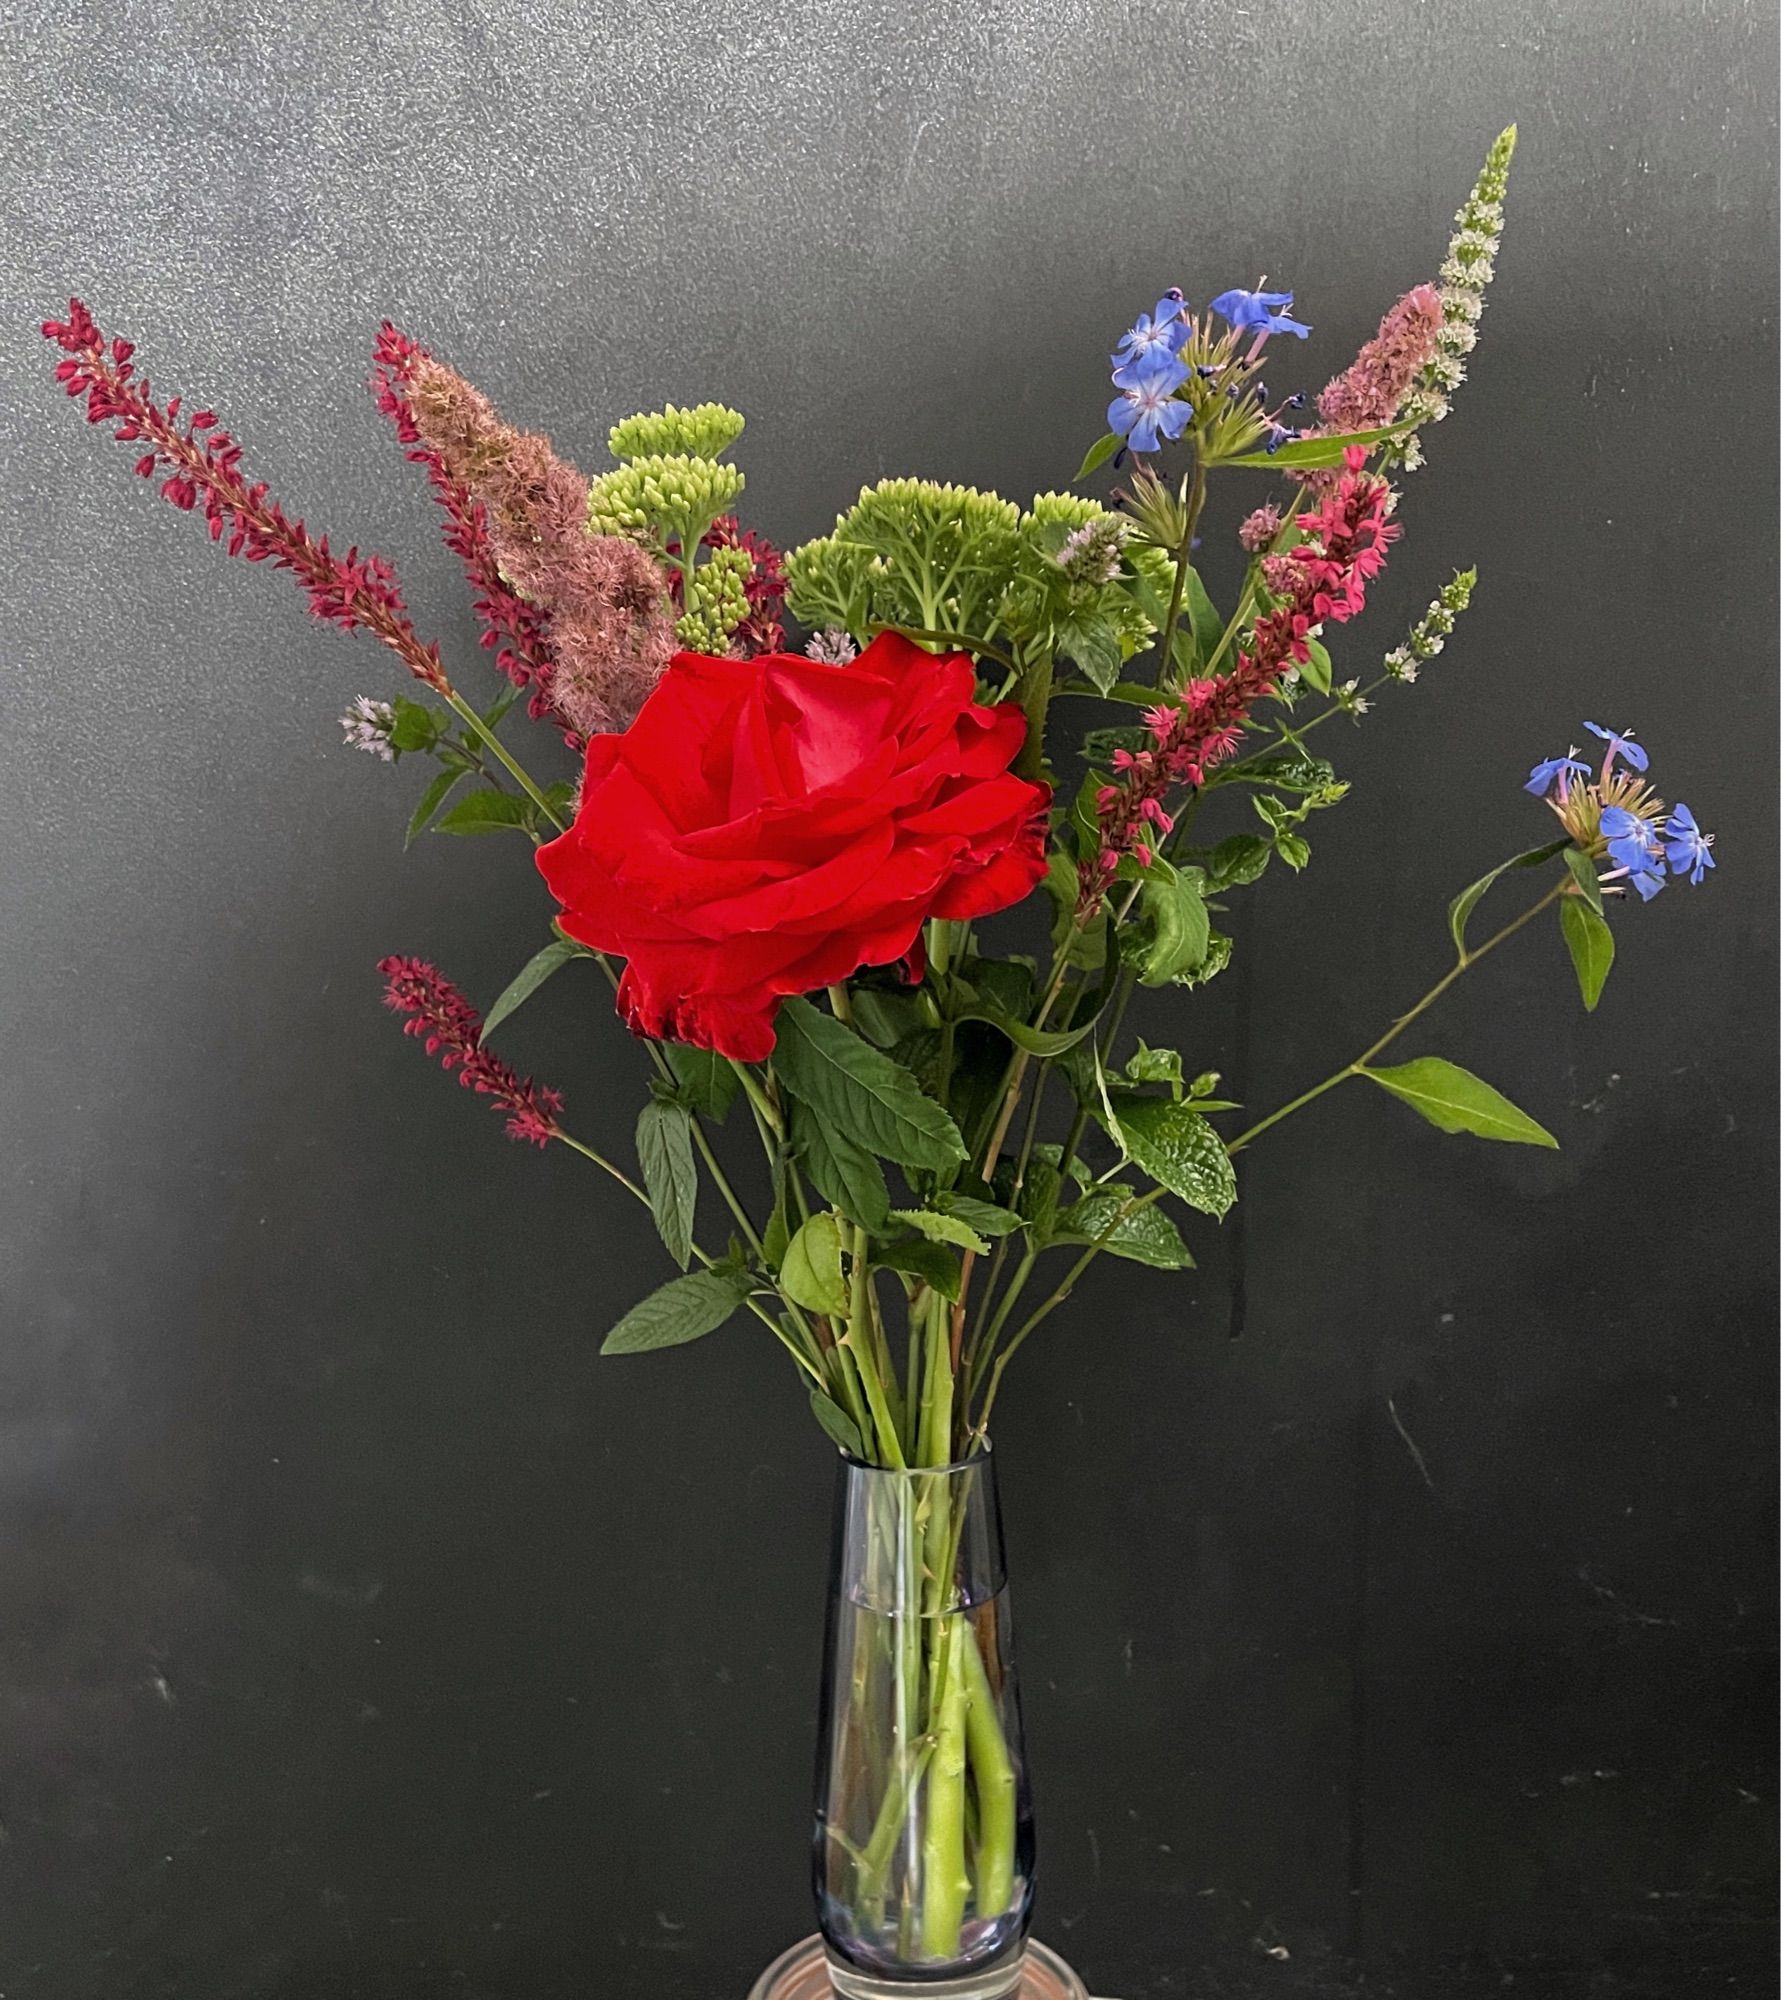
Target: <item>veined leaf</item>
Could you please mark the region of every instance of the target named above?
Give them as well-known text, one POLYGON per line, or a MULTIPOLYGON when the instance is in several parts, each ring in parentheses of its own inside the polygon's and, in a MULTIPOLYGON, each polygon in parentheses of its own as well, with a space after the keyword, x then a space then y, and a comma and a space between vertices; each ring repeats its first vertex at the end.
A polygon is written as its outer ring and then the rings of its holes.
POLYGON ((652 1099, 640 1114, 636 1130, 636 1150, 659 1235, 677 1264, 684 1271, 690 1261, 698 1182, 691 1132, 691 1115, 683 1105, 652 1099))
POLYGON ((791 1238, 779 1267, 779 1288, 789 1300, 816 1312, 838 1317, 847 1313, 848 1287, 843 1269, 840 1229, 834 1213, 822 1211, 812 1215, 791 1238))
POLYGON ((961 1193, 947 1192, 935 1198, 944 1212, 964 1222, 981 1236, 996 1238, 1013 1233, 1022 1227, 1022 1218, 1005 1207, 961 1193))
POLYGON ((1521 853, 1492 870, 1472 884, 1453 900, 1449 910, 1450 930, 1457 949, 1464 954, 1466 926, 1478 903, 1499 878, 1508 872, 1539 866, 1569 846, 1568 838, 1561 838, 1543 846, 1521 853))
POLYGON ((1351 433, 1295 440, 1283 444, 1273 452, 1254 452, 1208 462, 1222 465, 1281 470, 1330 468, 1341 465, 1347 448, 1358 445, 1369 449, 1379 444, 1407 434, 1414 426, 1403 423, 1351 433))
POLYGON ((774 1066, 786 1088, 816 1111, 833 1127, 878 1155, 912 1167, 944 1168, 963 1161, 967 1152, 948 1113, 924 1094, 910 1072, 803 998, 792 998, 781 1004, 774 1066))
POLYGON ((602 1355, 639 1353, 688 1342, 714 1331, 728 1319, 748 1295, 748 1279, 734 1271, 715 1267, 674 1278, 634 1306, 608 1334, 601 1348, 602 1355))
POLYGON ((863 1444, 856 1426, 839 1405, 820 1390, 812 1387, 809 1398, 811 1410, 822 1429, 842 1451, 857 1459, 864 1458, 863 1444))
POLYGON ((959 1215, 924 1209, 892 1209, 889 1220, 902 1223, 933 1242, 949 1244, 981 1254, 988 1252, 989 1244, 985 1238, 959 1215))
POLYGON ((1191 1269, 1195 1263, 1173 1220, 1154 1201, 1121 1213, 1134 1198, 1134 1189, 1118 1184, 1104 1184, 1058 1215, 1051 1241, 1055 1244, 1091 1244, 1102 1238, 1110 1223, 1115 1225, 1099 1246, 1105 1253, 1165 1270, 1191 1269))
POLYGON ((468 774, 462 770, 445 769, 439 772, 427 786, 415 808, 405 832, 404 847, 410 846, 426 829, 451 792, 468 774))
POLYGON ((1160 1097, 1141 1097, 1118 1093, 1110 1097, 1116 1128, 1114 1135, 1132 1160, 1153 1180, 1199 1211, 1221 1219, 1237 1198, 1236 1180, 1228 1153, 1207 1120, 1188 1103, 1160 1097))
POLYGON ((1605 915, 1602 889, 1594 861, 1580 849, 1574 846, 1567 846, 1564 850, 1565 863, 1582 896, 1597 916, 1605 915))
POLYGON ((950 1302, 957 1303, 960 1287, 960 1265, 949 1249, 916 1234, 887 1243, 872 1245, 872 1263, 916 1278, 950 1302))
POLYGON ((1141 907, 1149 932, 1130 960, 1141 984, 1161 987, 1196 969, 1205 959, 1210 937, 1210 919, 1196 872, 1177 871, 1159 856, 1154 858, 1141 883, 1141 907))
POLYGON ((1471 1134, 1485 1139, 1557 1149, 1558 1142, 1552 1135, 1500 1093, 1466 1070, 1439 1057, 1425 1057, 1388 1068, 1365 1068, 1358 1071, 1410 1105, 1442 1132, 1471 1134))
POLYGON ((1580 897, 1566 896, 1558 903, 1561 928, 1575 968, 1586 1011, 1594 1011, 1614 959, 1615 945, 1613 934, 1605 918, 1580 897))
POLYGON ((741 1085, 739 1076, 729 1060, 713 1051, 678 1043, 665 1043, 662 1050, 677 1081, 697 1110, 719 1122, 725 1117, 741 1085))
POLYGON ((455 835, 480 835, 511 828, 524 831, 528 829, 530 809, 525 801, 512 794, 492 789, 481 789, 468 794, 435 822, 433 831, 455 835))
POLYGON ((1321 694, 1329 695, 1333 685, 1333 664, 1328 650, 1319 640, 1307 640, 1307 659, 1299 665, 1299 673, 1305 683, 1321 694))
POLYGON ((557 940, 544 947, 527 962, 503 990, 486 1014, 481 1032, 484 1040, 559 968, 575 958, 591 955, 580 945, 571 941, 557 940))
POLYGON ((791 1139, 802 1164, 816 1190, 827 1201, 872 1232, 886 1227, 890 1198, 878 1160, 847 1136, 826 1123, 818 1113, 795 1100, 791 1112, 791 1139))

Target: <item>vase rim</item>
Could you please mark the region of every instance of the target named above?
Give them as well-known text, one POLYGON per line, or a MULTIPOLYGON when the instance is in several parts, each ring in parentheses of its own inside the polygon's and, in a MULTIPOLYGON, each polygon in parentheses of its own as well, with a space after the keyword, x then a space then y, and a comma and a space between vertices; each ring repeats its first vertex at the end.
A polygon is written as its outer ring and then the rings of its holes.
POLYGON ((880 1465, 862 1459, 837 1445, 837 1457, 849 1469, 880 1474, 894 1478, 937 1477, 963 1473, 982 1468, 991 1462, 993 1455, 993 1443, 986 1437, 968 1457, 938 1466, 914 1465, 900 1468, 880 1465))

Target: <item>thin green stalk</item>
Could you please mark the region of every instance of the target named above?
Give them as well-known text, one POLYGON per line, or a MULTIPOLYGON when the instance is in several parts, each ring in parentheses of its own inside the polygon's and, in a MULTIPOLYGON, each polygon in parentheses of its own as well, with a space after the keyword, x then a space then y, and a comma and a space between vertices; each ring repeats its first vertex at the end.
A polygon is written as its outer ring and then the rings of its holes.
POLYGON ((1448 990, 1463 973, 1567 893, 1570 882, 1569 874, 1527 909, 1474 949, 1461 948, 1453 966, 1404 1014, 1396 1019, 1390 1028, 1355 1059, 1228 1142, 1225 1150, 1234 1155, 1270 1128, 1352 1076, 1362 1075, 1369 1063, 1448 990))
POLYGON ((473 707, 454 690, 443 697, 461 719, 488 747, 548 821, 561 831, 565 829, 565 822, 550 805, 531 778, 509 753, 497 734, 486 725, 473 707))
POLYGON ((695 1114, 690 1121, 695 1144, 711 1178, 742 1232, 744 1239, 756 1256, 764 1261, 763 1245, 746 1210, 735 1193, 733 1186, 717 1159, 700 1119, 695 1114))
POLYGON ((848 1330, 841 1342, 850 1352, 860 1380, 884 1462, 897 1470, 906 1470, 906 1459, 879 1373, 871 1335, 870 1279, 866 1233, 862 1226, 854 1225, 851 1236, 852 1280, 848 1330))

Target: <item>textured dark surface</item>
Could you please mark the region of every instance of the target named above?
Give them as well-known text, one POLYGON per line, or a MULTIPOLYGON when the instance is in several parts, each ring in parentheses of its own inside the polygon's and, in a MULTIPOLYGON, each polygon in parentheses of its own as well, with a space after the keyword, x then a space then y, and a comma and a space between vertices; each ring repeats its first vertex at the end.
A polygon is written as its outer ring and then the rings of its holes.
MULTIPOLYGON (((542 934, 544 892, 500 842, 399 846, 418 780, 335 747, 342 698, 391 686, 387 659, 311 624, 282 580, 225 563, 59 403, 30 325, 74 289, 139 341, 155 379, 217 403, 286 500, 335 535, 387 549, 467 678, 472 628, 423 492, 360 387, 377 318, 391 314, 588 464, 613 417, 663 397, 740 403, 753 520, 787 542, 819 527, 864 475, 909 469, 1027 492, 1063 480, 1099 424, 1104 344, 1165 283, 1293 282, 1318 337, 1283 359, 1314 388, 1438 255, 1488 138, 1519 118, 1509 235, 1473 376, 1403 505, 1407 536, 1343 658, 1365 673, 1453 566, 1480 565, 1477 604, 1447 657, 1337 746, 1356 796, 1318 825, 1314 869, 1252 898, 1239 969, 1165 1029, 1264 1107, 1365 1042, 1441 965, 1444 898, 1543 825, 1518 780, 1590 716, 1638 725, 1722 844, 1712 888, 1627 913, 1600 1013, 1581 1015, 1555 934, 1529 934, 1456 994, 1418 1039, 1506 1085, 1563 1140, 1556 1156, 1443 1140, 1389 1103, 1340 1092, 1248 1161, 1241 1209, 1191 1281, 1106 1270, 1013 1380, 1002 1444, 1044 1846, 1040 1925, 1110 1995, 1698 1995, 1771 1990, 1774 941, 1775 17, 1765 0, 1236 5, 1230 0, 820 6, 13 4, 4 12, 4 666, 0 1526, 0 1988, 9 2000, 718 2000, 806 1926, 803 1844, 827 1499, 826 1451, 768 1346, 740 1333, 657 1360, 597 1363, 600 1331, 665 1265, 579 1162, 517 1149, 377 1014, 375 957, 425 952, 486 1000, 542 934)), ((565 979, 510 1035, 590 1137, 625 1146, 639 1067, 594 984, 565 979)))

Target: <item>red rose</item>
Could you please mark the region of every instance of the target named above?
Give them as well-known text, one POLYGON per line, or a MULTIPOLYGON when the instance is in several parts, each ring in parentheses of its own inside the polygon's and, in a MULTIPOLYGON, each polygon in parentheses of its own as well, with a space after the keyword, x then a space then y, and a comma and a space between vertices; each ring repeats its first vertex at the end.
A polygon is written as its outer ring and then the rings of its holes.
POLYGON ((890 633, 845 667, 778 652, 744 661, 678 653, 628 731, 591 740, 575 825, 537 854, 570 936, 628 960, 617 1001, 634 1030, 757 1061, 772 1052, 777 999, 841 981, 861 966, 895 963, 914 948, 925 918, 973 919, 1020 901, 1043 877, 1045 788, 1008 774, 1026 732, 1020 708, 977 706, 973 670, 964 655, 937 657, 890 633))

